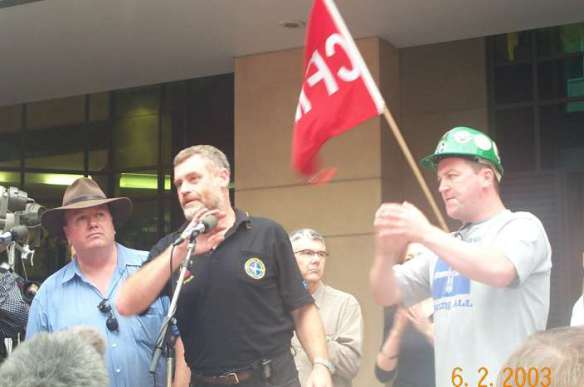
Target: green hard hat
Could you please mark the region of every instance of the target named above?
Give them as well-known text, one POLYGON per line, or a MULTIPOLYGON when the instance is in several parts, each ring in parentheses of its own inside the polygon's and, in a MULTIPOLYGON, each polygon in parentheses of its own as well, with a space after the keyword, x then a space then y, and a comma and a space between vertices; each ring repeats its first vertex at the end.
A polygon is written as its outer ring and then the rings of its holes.
POLYGON ((496 143, 485 134, 477 130, 467 127, 455 127, 444 134, 438 144, 434 153, 425 157, 421 160, 421 164, 426 168, 435 169, 437 164, 442 158, 449 157, 461 157, 474 159, 479 162, 487 162, 495 168, 499 175, 498 178, 503 175, 503 169, 497 147, 496 143))

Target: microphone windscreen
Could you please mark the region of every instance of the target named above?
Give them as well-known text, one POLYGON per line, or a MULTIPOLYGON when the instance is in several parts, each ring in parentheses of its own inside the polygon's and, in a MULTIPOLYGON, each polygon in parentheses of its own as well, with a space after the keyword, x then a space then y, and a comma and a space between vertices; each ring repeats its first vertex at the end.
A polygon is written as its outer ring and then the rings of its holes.
POLYGON ((20 344, 0 366, 0 386, 24 386, 35 387, 48 386, 71 387, 77 386, 92 387, 108 387, 109 383, 107 372, 102 354, 105 347, 102 336, 92 328, 84 328, 84 332, 80 330, 68 330, 51 333, 43 332, 20 344))

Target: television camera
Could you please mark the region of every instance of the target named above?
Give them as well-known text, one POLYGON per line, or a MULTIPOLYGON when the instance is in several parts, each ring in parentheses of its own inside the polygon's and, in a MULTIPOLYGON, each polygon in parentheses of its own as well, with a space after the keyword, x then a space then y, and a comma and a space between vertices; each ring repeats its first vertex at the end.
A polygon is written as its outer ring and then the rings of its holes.
POLYGON ((40 243, 40 216, 44 212, 45 208, 36 203, 34 199, 28 197, 27 193, 15 187, 4 188, 0 185, 0 247, 8 249, 8 263, 14 270, 15 256, 16 249, 20 252, 20 258, 23 260, 30 260, 33 265, 34 250, 29 246, 37 247, 40 243))
POLYGON ((0 263, 0 336, 3 340, 4 347, 0 344, 0 357, 10 353, 13 341, 18 342, 20 335, 24 329, 28 315, 29 306, 38 288, 38 283, 28 281, 23 260, 30 260, 30 264, 33 265, 34 250, 31 246, 36 247, 40 246, 40 235, 41 231, 40 218, 45 209, 29 197, 27 193, 15 187, 6 188, 0 185, 0 252, 6 250, 9 261, 0 263), (24 278, 15 273, 15 263, 17 251, 21 260, 24 278))

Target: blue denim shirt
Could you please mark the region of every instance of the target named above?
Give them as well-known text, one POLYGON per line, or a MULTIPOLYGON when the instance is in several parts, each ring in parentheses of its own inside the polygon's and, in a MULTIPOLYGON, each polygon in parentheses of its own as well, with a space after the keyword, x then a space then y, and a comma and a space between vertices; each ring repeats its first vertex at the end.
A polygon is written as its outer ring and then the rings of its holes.
POLYGON ((147 252, 127 248, 117 243, 117 267, 113 274, 108 290, 108 294, 102 295, 99 290, 88 281, 80 271, 76 258, 52 275, 43 283, 33 301, 29 315, 26 337, 29 338, 42 331, 52 332, 78 325, 92 326, 99 330, 107 342, 106 361, 111 387, 160 386, 165 385, 164 358, 161 358, 156 375, 156 385, 148 369, 154 345, 162 322, 169 306, 168 297, 158 298, 143 315, 127 317, 120 316, 115 309, 115 301, 118 290, 123 281, 139 269, 147 257, 147 252), (98 304, 107 297, 113 312, 119 323, 118 332, 111 332, 106 327, 107 315, 99 311, 98 304))

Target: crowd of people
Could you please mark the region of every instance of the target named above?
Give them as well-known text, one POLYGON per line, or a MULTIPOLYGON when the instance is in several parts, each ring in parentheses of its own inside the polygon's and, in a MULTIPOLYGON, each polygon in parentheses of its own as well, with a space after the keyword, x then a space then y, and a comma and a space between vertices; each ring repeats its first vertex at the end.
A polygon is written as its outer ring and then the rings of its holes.
MULTIPOLYGON (((124 197, 108 198, 94 180, 82 177, 66 188, 61 206, 44 212, 41 223, 53 236, 65 238, 75 253, 72 260, 43 283, 29 308, 25 342, 0 366, 0 385, 23 386, 48 385, 34 382, 45 375, 51 386, 163 386, 171 379, 174 386, 204 387, 235 384, 247 387, 349 387, 358 373, 363 353, 363 317, 356 297, 322 282, 329 254, 324 236, 307 227, 288 234, 277 222, 233 208, 228 191, 232 172, 225 154, 211 145, 196 145, 180 151, 174 159, 174 185, 186 220, 181 227, 163 238, 149 252, 132 249, 115 241, 116 231, 131 214, 132 201, 124 197), (173 309, 171 299, 178 286, 181 292, 176 304, 176 325, 168 330, 175 341, 176 364, 168 375, 163 363, 150 364, 161 326, 173 309), (50 357, 49 367, 61 370, 53 374, 47 369, 26 368, 26 362, 46 362, 43 357, 50 357), (205 233, 194 234, 195 226, 210 218, 216 220, 205 233), (186 276, 182 276, 189 247, 193 247, 186 276), (90 334, 68 329, 88 325, 90 334), (79 375, 87 364, 96 364, 86 375, 79 375), (70 350, 80 355, 70 360, 70 350)), ((417 207, 410 203, 382 203, 374 215, 375 254, 370 272, 370 283, 375 302, 385 307, 383 340, 376 357, 375 374, 379 381, 397 387, 524 386, 526 378, 537 376, 537 386, 575 387, 584 385, 584 327, 545 331, 550 301, 551 248, 542 222, 531 213, 510 211, 501 200, 499 187, 504 171, 495 142, 482 132, 466 127, 455 127, 444 134, 433 153, 422 160, 422 165, 436 172, 439 192, 448 216, 462 224, 454 233, 435 227, 417 207)), ((574 325, 582 323, 583 307, 577 303, 574 309, 574 325)))

